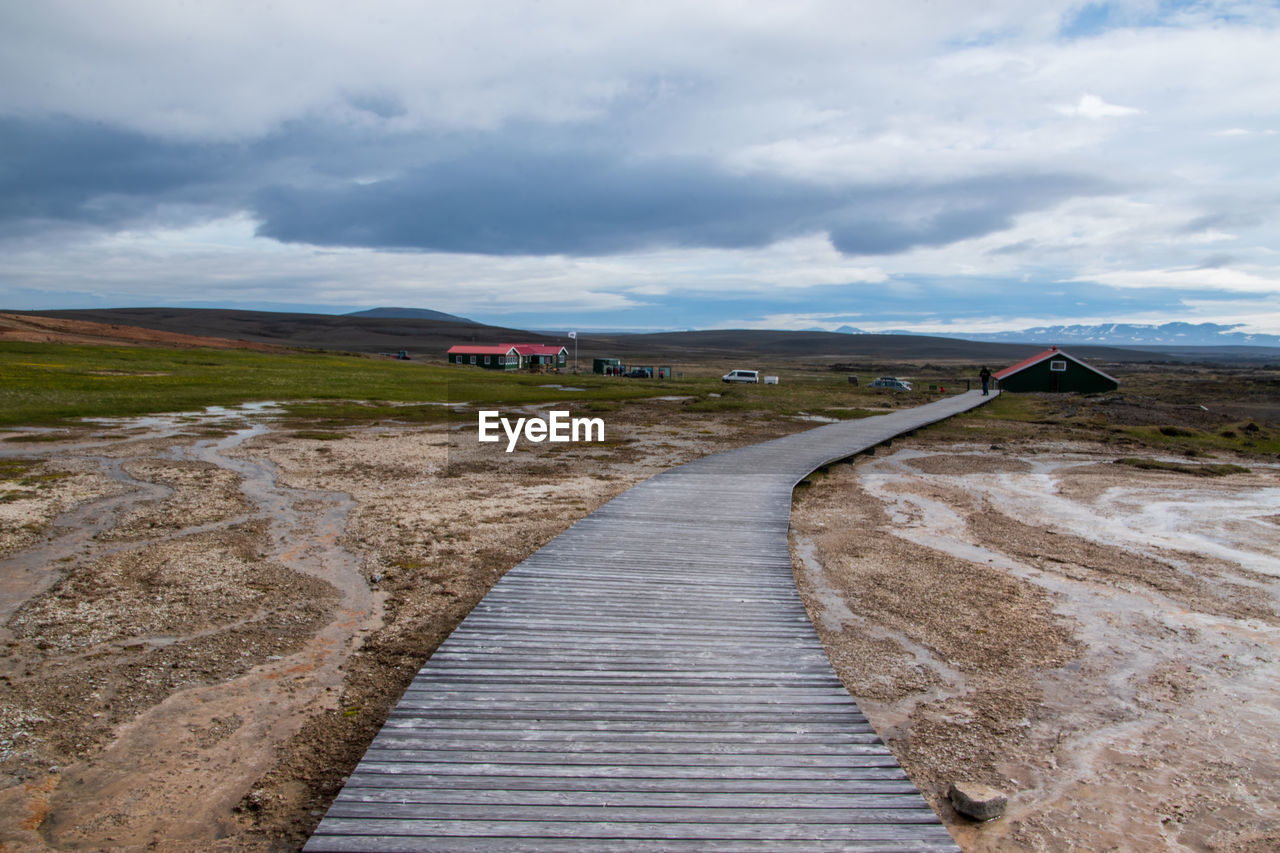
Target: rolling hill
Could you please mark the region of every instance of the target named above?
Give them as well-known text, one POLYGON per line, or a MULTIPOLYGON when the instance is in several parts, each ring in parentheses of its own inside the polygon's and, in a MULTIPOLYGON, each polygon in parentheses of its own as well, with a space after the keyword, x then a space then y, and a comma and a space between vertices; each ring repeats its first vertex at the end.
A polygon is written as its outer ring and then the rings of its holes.
POLYGON ((381 319, 421 319, 475 325, 483 325, 472 320, 443 312, 427 309, 396 307, 380 307, 354 312, 350 312, 342 316, 355 317, 365 317, 381 319))
POLYGON ((248 311, 224 309, 146 308, 121 308, 117 309, 84 309, 10 313, 136 327, 150 330, 246 341, 281 346, 367 353, 406 350, 418 355, 442 355, 449 346, 462 343, 496 343, 506 341, 550 342, 555 338, 521 330, 480 325, 464 319, 396 318, 248 311))
MULTIPOLYGON (((124 342, 119 327, 134 327, 159 332, 297 348, 370 353, 405 350, 415 357, 440 358, 452 344, 556 341, 574 348, 567 337, 480 324, 466 319, 420 309, 426 316, 396 317, 284 313, 219 309, 153 308, 120 308, 13 312, 12 316, 51 317, 118 327, 109 337, 124 342)), ((739 329, 627 334, 581 334, 577 342, 580 361, 596 356, 615 356, 631 362, 646 362, 767 358, 780 360, 845 361, 852 359, 918 362, 932 360, 998 364, 1011 364, 1044 348, 1045 343, 979 341, 905 334, 853 334, 817 331, 744 330, 739 329)), ((1082 357, 1103 362, 1122 362, 1203 360, 1249 362, 1280 360, 1280 350, 1264 347, 1186 347, 1149 345, 1142 348, 1072 344, 1068 349, 1082 357)), ((399 311, 407 309, 372 309, 376 311, 399 311)))

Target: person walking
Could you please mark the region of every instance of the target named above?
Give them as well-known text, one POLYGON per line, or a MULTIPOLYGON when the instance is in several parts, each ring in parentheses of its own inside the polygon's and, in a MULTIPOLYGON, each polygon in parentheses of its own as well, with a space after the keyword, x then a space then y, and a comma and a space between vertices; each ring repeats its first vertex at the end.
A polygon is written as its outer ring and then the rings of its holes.
POLYGON ((989 395, 989 388, 990 380, 992 375, 990 370, 985 366, 983 366, 980 371, 979 376, 982 387, 982 395, 985 396, 989 395))

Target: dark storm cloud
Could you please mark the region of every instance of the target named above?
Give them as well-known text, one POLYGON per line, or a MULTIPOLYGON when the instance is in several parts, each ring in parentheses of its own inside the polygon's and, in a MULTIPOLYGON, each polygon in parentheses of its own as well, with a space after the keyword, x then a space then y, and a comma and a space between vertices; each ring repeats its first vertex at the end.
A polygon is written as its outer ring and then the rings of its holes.
POLYGON ((769 178, 746 179, 719 173, 703 164, 675 161, 626 164, 594 153, 532 153, 509 150, 453 157, 377 183, 323 188, 275 187, 258 195, 256 210, 263 220, 260 233, 283 241, 489 254, 605 254, 652 246, 757 247, 804 230, 816 210, 831 204, 824 191, 769 178))
POLYGON ((845 254, 886 255, 919 246, 941 246, 1008 227, 1018 213, 1047 208, 1073 196, 1110 192, 1112 187, 1091 178, 1058 174, 1002 175, 929 183, 823 185, 780 176, 728 172, 706 159, 629 159, 589 137, 525 128, 473 136, 394 135, 323 124, 293 123, 249 145, 164 141, 98 124, 61 119, 37 121, 0 120, 0 219, 10 234, 54 221, 113 229, 131 228, 139 219, 178 225, 169 217, 218 217, 246 211, 259 221, 258 234, 287 243, 494 255, 601 255, 653 248, 751 248, 806 234, 829 233, 835 246, 845 254))
POLYGON ((0 220, 10 229, 21 229, 24 224, 54 221, 122 228, 149 214, 162 202, 205 202, 224 194, 219 188, 234 174, 238 155, 233 146, 165 142, 100 124, 61 118, 33 121, 0 117, 0 220))
POLYGON ((358 93, 347 96, 347 100, 350 105, 358 109, 384 119, 401 117, 407 114, 407 110, 402 102, 397 96, 383 93, 358 93))
POLYGON ((1071 197, 1102 195, 1118 191, 1110 182, 1084 176, 1065 174, 1020 174, 1015 173, 925 184, 907 184, 851 189, 847 206, 832 213, 825 228, 830 233, 833 245, 844 254, 890 254, 918 247, 936 247, 1010 228, 1016 215, 1052 207, 1071 197))
POLYGON ((606 254, 657 247, 755 248, 802 234, 829 232, 836 247, 848 254, 887 254, 919 246, 938 246, 1008 227, 1017 213, 1049 207, 1069 197, 1111 191, 1102 181, 1067 175, 992 177, 922 185, 824 186, 775 176, 726 173, 710 163, 687 160, 627 161, 597 152, 552 152, 491 148, 451 156, 392 178, 366 184, 319 187, 276 186, 259 193, 255 200, 261 235, 288 242, 503 255, 528 254, 606 254))

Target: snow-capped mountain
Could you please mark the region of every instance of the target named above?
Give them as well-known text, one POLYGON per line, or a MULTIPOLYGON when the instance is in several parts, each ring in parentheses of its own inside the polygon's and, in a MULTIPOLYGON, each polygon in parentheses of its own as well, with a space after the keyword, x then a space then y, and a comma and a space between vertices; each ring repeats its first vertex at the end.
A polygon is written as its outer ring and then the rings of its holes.
MULTIPOLYGON (((1051 344, 1081 344, 1135 346, 1251 346, 1280 347, 1280 335, 1256 334, 1235 331, 1242 326, 1205 323, 1170 322, 1158 325, 1130 324, 1070 325, 1034 327, 1017 331, 985 333, 931 332, 927 334, 966 340, 1001 342, 1023 342, 1051 344)), ((887 334, 922 334, 908 330, 890 330, 887 334)), ((851 327, 841 327, 838 331, 857 332, 851 327)))
POLYGON ((1050 343, 1069 343, 1119 345, 1228 346, 1233 345, 1258 346, 1280 346, 1280 335, 1253 334, 1236 331, 1241 325, 1225 325, 1210 323, 1171 322, 1159 325, 1121 324, 1048 326, 984 336, 980 339, 999 341, 1021 341, 1050 343))

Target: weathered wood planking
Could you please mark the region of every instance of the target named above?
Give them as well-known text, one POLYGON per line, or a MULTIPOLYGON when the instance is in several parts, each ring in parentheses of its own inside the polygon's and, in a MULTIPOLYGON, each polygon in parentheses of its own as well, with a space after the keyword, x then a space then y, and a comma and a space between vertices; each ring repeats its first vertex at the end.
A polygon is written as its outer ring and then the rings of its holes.
POLYGON ((307 851, 513 851, 771 850, 954 851, 954 843, 834 675, 794 586, 787 539, 792 488, 812 471, 991 400, 973 392, 907 411, 830 426, 701 459, 639 484, 582 520, 507 574, 424 665, 306 846, 307 851))

